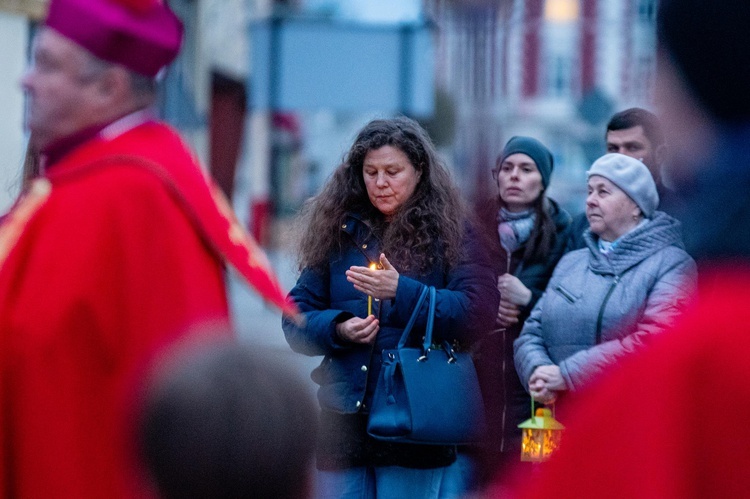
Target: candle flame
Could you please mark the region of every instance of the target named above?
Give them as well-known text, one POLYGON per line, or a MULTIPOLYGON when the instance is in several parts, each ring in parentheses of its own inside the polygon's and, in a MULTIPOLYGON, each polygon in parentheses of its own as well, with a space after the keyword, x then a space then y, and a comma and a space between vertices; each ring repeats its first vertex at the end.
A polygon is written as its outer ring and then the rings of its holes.
POLYGON ((373 264, 372 262, 369 266, 369 268, 372 270, 376 270, 377 268, 377 264, 373 262, 373 264))

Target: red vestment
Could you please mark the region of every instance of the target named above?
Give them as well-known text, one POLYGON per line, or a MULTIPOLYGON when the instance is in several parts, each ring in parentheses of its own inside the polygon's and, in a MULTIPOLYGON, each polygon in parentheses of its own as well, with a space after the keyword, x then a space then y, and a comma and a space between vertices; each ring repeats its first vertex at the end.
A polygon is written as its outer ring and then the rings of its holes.
POLYGON ((134 426, 136 391, 148 365, 166 346, 194 334, 202 324, 228 325, 228 307, 223 275, 223 262, 236 263, 242 275, 258 277, 257 285, 268 287, 271 300, 280 305, 283 298, 275 280, 254 257, 262 259, 241 232, 226 205, 213 201, 211 187, 179 137, 166 126, 149 121, 110 140, 98 137, 83 143, 54 165, 16 205, 0 229, 0 497, 130 497, 151 494, 136 465, 134 426))

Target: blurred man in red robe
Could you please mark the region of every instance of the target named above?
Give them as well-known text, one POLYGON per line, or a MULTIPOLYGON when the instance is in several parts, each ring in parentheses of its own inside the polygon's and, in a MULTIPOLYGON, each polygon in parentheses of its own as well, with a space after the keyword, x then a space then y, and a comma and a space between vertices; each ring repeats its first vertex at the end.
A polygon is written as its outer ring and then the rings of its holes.
POLYGON ((134 497, 152 494, 139 472, 131 432, 138 385, 150 362, 168 345, 197 335, 198 329, 222 330, 229 317, 223 272, 225 263, 233 264, 264 295, 287 312, 291 310, 264 259, 240 227, 177 134, 148 111, 154 100, 156 75, 177 55, 183 34, 180 20, 159 0, 51 0, 47 19, 33 43, 33 61, 21 83, 28 96, 28 127, 41 154, 42 172, 22 195, 0 227, 0 497, 134 497))

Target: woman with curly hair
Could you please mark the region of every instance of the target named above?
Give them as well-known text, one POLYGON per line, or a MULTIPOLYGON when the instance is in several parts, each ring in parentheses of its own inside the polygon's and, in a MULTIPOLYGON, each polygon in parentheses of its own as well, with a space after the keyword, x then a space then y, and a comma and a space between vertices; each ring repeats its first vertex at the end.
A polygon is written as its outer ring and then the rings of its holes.
MULTIPOLYGON (((424 285, 437 287, 434 333, 438 341, 469 343, 481 332, 485 323, 494 321, 499 298, 491 269, 466 220, 466 213, 457 190, 425 131, 415 122, 407 118, 372 121, 361 130, 345 158, 318 196, 312 199, 301 216, 303 231, 299 254, 301 276, 290 294, 306 318, 303 327, 286 320, 283 325, 287 341, 294 350, 310 356, 325 356, 311 376, 320 387, 318 393, 321 412, 317 457, 319 497, 456 497, 469 486, 453 464, 457 458, 455 446, 400 444, 374 440, 366 431, 369 408, 380 371, 382 350, 395 348, 424 285), (370 312, 368 296, 373 298, 370 312)), ((416 323, 416 329, 424 329, 425 313, 416 323)))

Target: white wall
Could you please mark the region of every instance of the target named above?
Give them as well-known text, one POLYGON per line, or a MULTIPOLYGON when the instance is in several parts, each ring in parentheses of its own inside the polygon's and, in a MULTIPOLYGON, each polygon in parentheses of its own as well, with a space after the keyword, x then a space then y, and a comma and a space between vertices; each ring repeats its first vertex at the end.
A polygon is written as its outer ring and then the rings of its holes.
POLYGON ((606 92, 608 96, 617 102, 622 98, 623 86, 623 64, 625 51, 626 35, 622 21, 628 3, 620 0, 604 0, 598 2, 599 14, 597 30, 596 66, 598 86, 606 92))
POLYGON ((0 11, 0 69, 0 140, 0 214, 7 210, 20 189, 21 172, 25 150, 25 138, 23 128, 23 94, 19 86, 19 81, 25 68, 27 59, 28 19, 23 16, 0 11))

